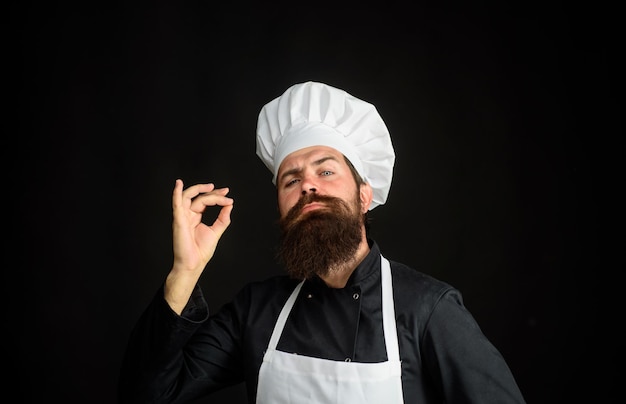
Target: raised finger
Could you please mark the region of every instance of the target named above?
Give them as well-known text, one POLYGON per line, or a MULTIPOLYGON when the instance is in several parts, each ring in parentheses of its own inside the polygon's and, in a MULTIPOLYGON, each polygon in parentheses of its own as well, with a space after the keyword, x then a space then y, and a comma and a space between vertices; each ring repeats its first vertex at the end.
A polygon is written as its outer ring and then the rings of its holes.
POLYGON ((191 209, 194 211, 199 212, 203 211, 205 207, 210 206, 228 206, 233 204, 234 200, 231 198, 226 196, 229 191, 229 188, 221 188, 205 193, 201 194, 194 198, 191 204, 191 209))
POLYGON ((184 189, 184 185, 182 179, 176 179, 175 185, 172 196, 172 205, 175 210, 177 207, 184 206, 185 199, 188 207, 191 203, 191 200, 200 193, 213 191, 215 185, 211 183, 193 185, 186 189, 184 189))
POLYGON ((199 195, 207 193, 212 191, 215 189, 215 185, 212 183, 206 183, 204 184, 196 184, 189 187, 182 192, 182 197, 185 198, 193 199, 199 195))

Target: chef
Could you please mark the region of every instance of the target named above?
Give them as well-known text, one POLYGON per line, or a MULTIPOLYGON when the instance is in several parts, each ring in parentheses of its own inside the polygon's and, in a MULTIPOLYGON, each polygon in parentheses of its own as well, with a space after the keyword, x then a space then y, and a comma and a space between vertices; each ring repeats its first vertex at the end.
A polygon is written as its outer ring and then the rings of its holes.
MULTIPOLYGON (((169 274, 131 332, 120 377, 119 403, 187 403, 225 387, 245 383, 249 404, 326 403, 348 404, 355 403, 525 403, 524 399, 502 355, 485 336, 454 287, 408 265, 387 258, 369 234, 369 211, 387 202, 396 157, 389 132, 375 106, 331 85, 312 81, 295 84, 262 107, 257 120, 256 153, 269 170, 276 190, 281 239, 275 257, 286 273, 244 285, 233 300, 215 312, 210 312, 198 281, 211 260, 222 234, 228 229, 234 204, 227 187, 217 188, 213 183, 185 185, 178 178, 172 194, 173 220, 173 262, 169 274), (202 221, 206 207, 220 206, 216 219, 202 221)), ((254 259, 250 260, 250 271, 255 271, 254 259)), ((399 234, 411 236, 406 230, 398 229, 399 234)))

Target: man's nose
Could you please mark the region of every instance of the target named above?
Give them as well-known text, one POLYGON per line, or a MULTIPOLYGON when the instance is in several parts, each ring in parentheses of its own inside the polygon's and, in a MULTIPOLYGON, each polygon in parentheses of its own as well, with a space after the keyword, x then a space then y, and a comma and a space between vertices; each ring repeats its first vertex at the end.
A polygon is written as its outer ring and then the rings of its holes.
POLYGON ((302 194, 313 193, 317 192, 317 187, 314 181, 310 176, 306 176, 302 181, 301 184, 302 194))

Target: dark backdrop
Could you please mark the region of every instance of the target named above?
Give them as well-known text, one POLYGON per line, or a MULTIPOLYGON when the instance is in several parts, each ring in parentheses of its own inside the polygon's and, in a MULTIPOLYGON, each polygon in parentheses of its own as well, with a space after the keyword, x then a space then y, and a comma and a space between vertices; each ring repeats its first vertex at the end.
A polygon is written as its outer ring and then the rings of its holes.
MULTIPOLYGON (((255 124, 260 107, 299 81, 326 81, 376 105, 390 130, 398 158, 388 203, 372 211, 372 233, 387 257, 410 265, 458 287, 485 332, 507 359, 529 403, 602 402, 612 398, 619 341, 618 280, 624 264, 621 196, 623 152, 622 115, 612 55, 621 51, 612 10, 581 8, 558 2, 456 6, 333 3, 246 5, 236 2, 185 1, 120 4, 83 2, 72 5, 27 2, 6 11, 5 88, 9 88, 4 123, 5 215, 11 225, 5 235, 5 366, 16 402, 112 403, 125 342, 134 323, 167 274, 171 263, 171 192, 177 177, 189 184, 208 181, 230 188, 235 201, 232 223, 201 281, 213 310, 228 300, 245 282, 281 272, 273 262, 277 218, 272 178, 255 154, 255 124)), ((244 403, 243 388, 235 387, 215 395, 217 402, 244 403)))

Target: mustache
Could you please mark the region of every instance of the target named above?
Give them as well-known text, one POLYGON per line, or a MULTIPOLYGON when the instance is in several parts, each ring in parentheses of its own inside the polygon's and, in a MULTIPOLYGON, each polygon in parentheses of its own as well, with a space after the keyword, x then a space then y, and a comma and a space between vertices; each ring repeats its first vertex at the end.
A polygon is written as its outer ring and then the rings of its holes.
POLYGON ((289 223, 293 223, 300 214, 301 211, 304 206, 310 203, 316 202, 323 203, 327 206, 331 208, 336 208, 342 206, 342 200, 339 198, 331 196, 321 195, 313 193, 307 193, 301 197, 295 205, 289 210, 284 218, 280 221, 283 225, 287 225, 289 223))
POLYGON ((291 209, 290 211, 296 212, 301 210, 304 206, 310 203, 317 202, 324 203, 331 206, 337 203, 341 199, 331 196, 321 195, 314 193, 309 193, 302 196, 298 201, 291 209))

